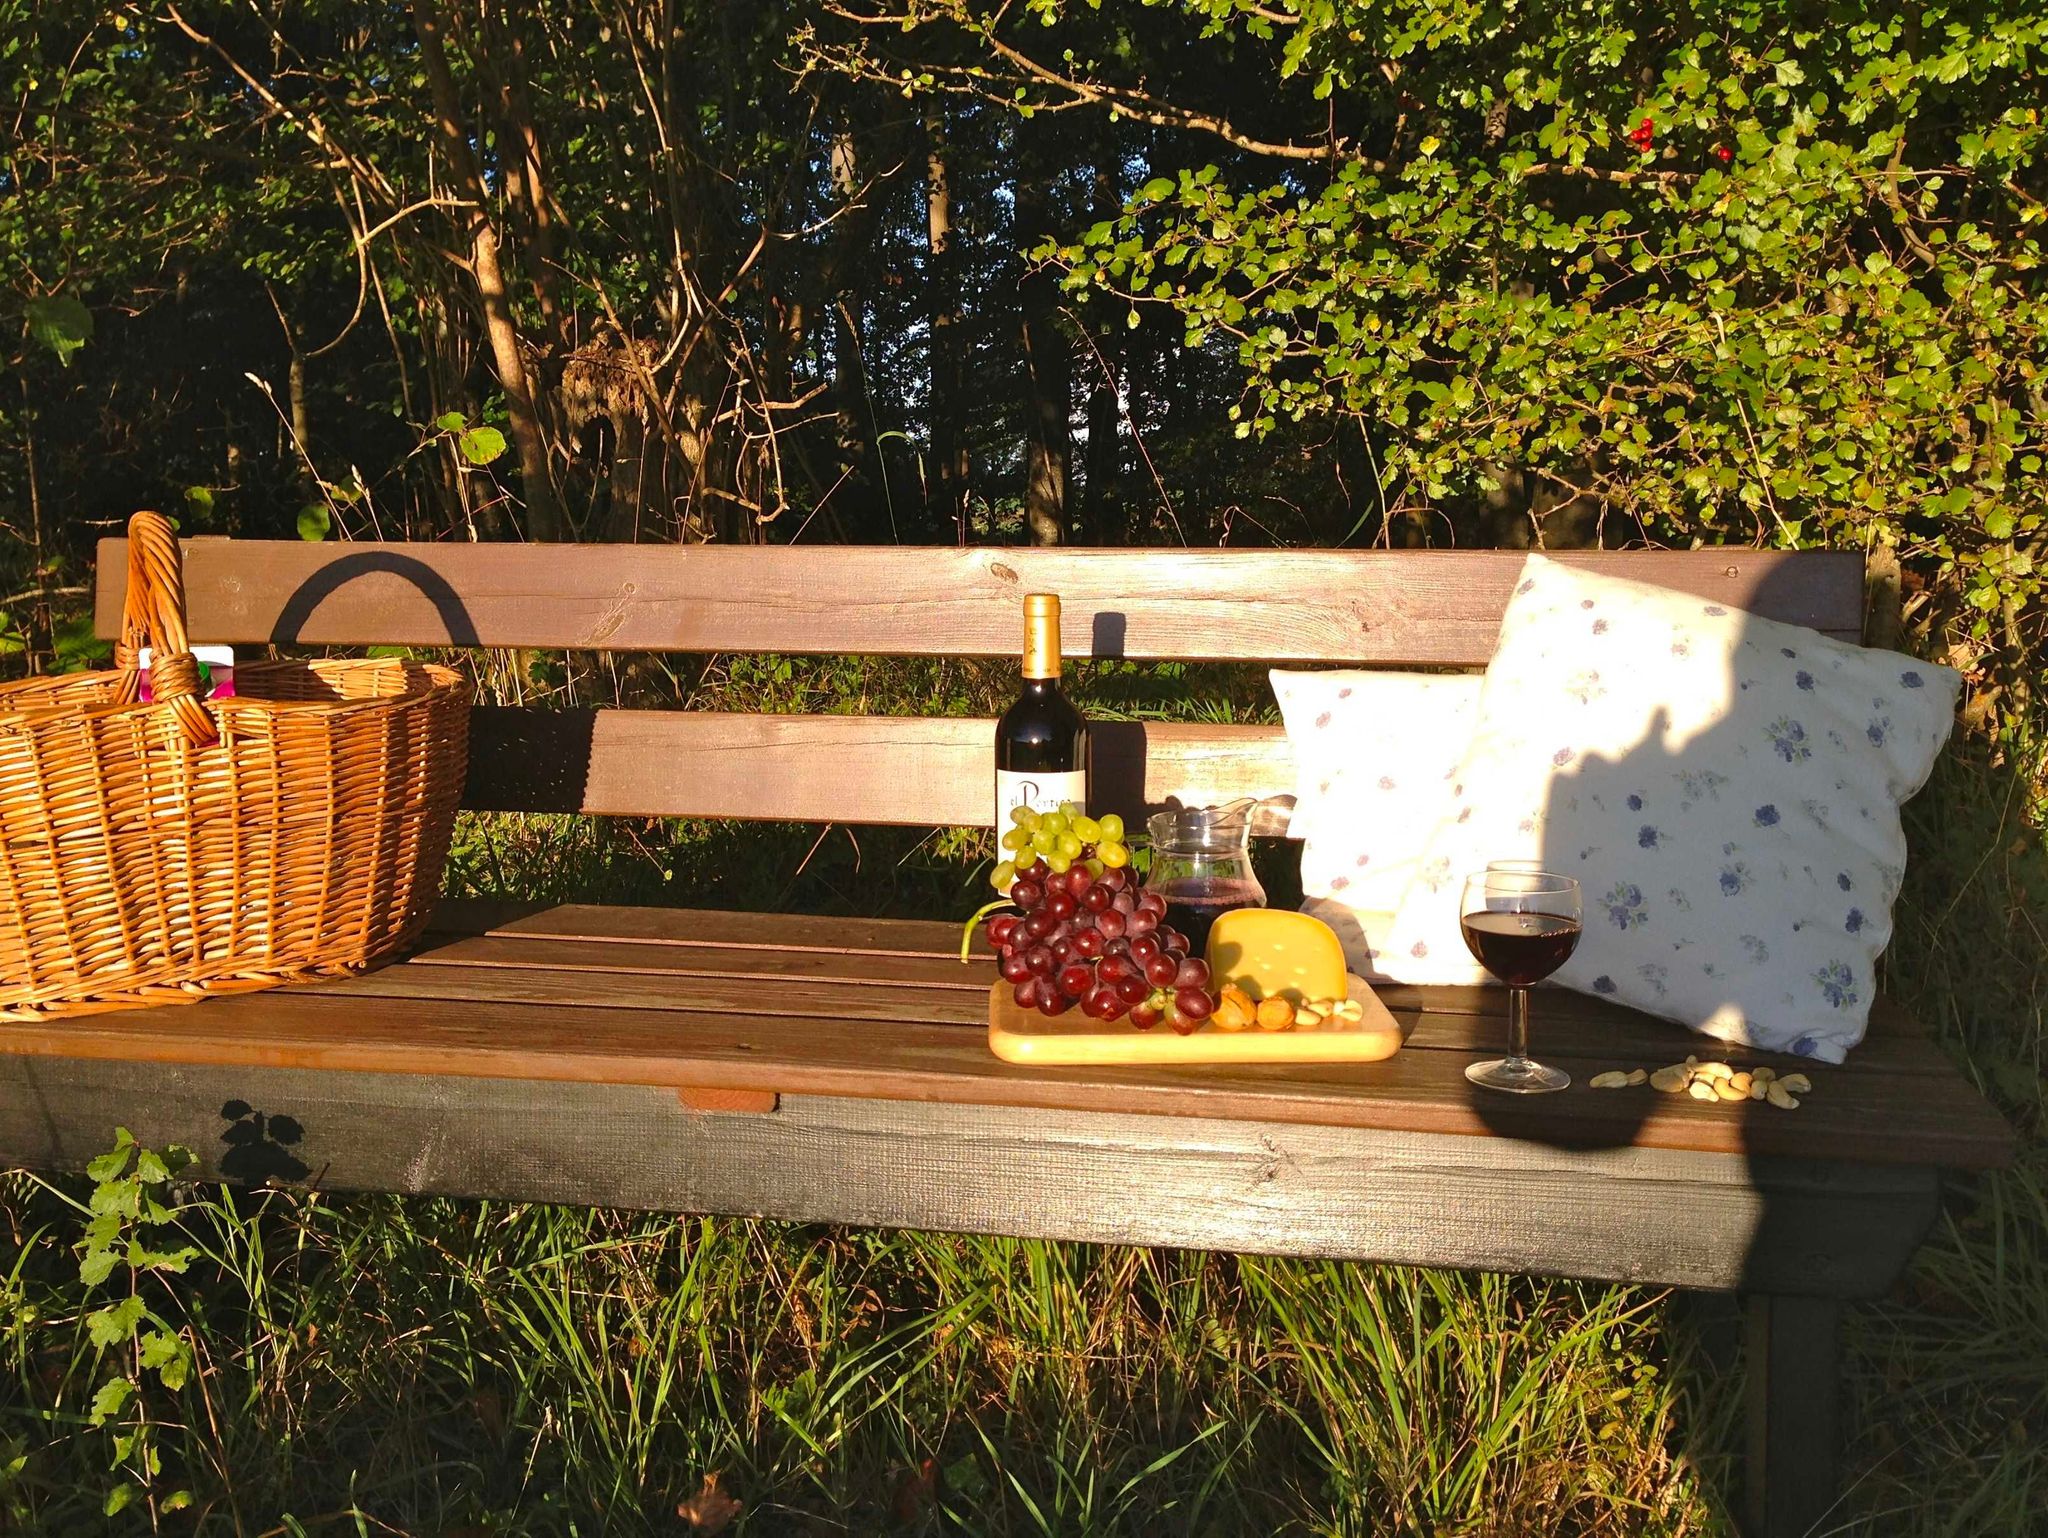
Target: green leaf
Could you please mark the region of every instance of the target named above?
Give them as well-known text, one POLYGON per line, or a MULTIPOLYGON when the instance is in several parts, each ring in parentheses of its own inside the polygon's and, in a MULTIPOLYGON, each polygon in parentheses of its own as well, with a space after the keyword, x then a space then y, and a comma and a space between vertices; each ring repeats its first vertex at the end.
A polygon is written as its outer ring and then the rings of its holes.
POLYGON ((103 1504, 103 1515, 111 1517, 119 1513, 132 1503, 139 1492, 135 1483, 123 1481, 112 1488, 108 1493, 103 1504))
POLYGON ((112 1273, 118 1257, 113 1249, 91 1249, 82 1257, 79 1269, 81 1283, 86 1286, 95 1286, 102 1282, 112 1273))
POLYGON ((463 431, 458 440, 459 450, 465 460, 474 465, 488 465, 501 456, 506 450, 506 441, 502 433, 495 428, 487 426, 479 426, 463 431))
POLYGON ((96 1182, 103 1183, 119 1178, 125 1173, 134 1147, 132 1139, 124 1136, 118 1141, 115 1148, 94 1158, 87 1166, 86 1174, 96 1182))
POLYGON ((91 312, 77 299, 68 295, 56 295, 27 301, 25 308, 30 335, 54 353, 61 365, 68 367, 71 357, 93 336, 94 324, 91 312))
POLYGON ((113 1378, 102 1384, 93 1399, 90 1409, 90 1423, 96 1426, 104 1425, 118 1415, 133 1396, 135 1389, 134 1384, 126 1378, 113 1378))
POLYGON ((306 542, 318 542, 324 540, 331 531, 332 521, 330 509, 323 504, 308 504, 299 511, 296 522, 296 529, 299 537, 306 542))
POLYGON ((160 1504, 159 1509, 166 1514, 186 1509, 192 1505, 194 1497, 190 1489, 181 1489, 166 1496, 160 1504))
POLYGON ((165 1387, 173 1391, 180 1389, 187 1380, 191 1356, 184 1342, 167 1331, 155 1330, 144 1335, 140 1343, 140 1360, 143 1368, 157 1372, 165 1387))
POLYGON ((461 432, 467 424, 464 416, 461 412, 450 411, 444 413, 435 419, 435 425, 441 432, 461 432))
POLYGON ((144 1314, 144 1306, 141 1297, 132 1296, 118 1303, 96 1311, 86 1317, 90 1338, 97 1347, 106 1348, 130 1339, 144 1314))
POLYGON ((203 517, 211 514, 215 504, 215 497, 211 488, 204 486, 190 486, 185 489, 183 495, 185 501, 194 514, 203 517))

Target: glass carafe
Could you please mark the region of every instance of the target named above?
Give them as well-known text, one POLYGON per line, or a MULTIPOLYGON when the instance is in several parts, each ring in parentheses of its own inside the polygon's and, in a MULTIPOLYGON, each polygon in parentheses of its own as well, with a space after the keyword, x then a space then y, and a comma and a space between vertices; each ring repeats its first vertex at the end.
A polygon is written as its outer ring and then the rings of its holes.
POLYGON ((1254 800, 1244 799, 1220 806, 1171 808, 1148 818, 1152 862, 1146 884, 1167 899, 1166 923, 1188 936, 1192 954, 1202 956, 1212 924, 1220 914, 1236 908, 1266 906, 1266 894, 1253 869, 1249 841, 1254 800))

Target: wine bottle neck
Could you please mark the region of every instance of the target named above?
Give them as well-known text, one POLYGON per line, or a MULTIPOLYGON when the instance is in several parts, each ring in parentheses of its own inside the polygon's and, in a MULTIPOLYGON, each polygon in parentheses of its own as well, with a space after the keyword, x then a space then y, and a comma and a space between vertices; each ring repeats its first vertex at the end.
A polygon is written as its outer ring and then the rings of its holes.
POLYGON ((1061 675, 1061 655, 1059 613, 1056 600, 1037 596, 1026 609, 1025 642, 1022 658, 1022 676, 1027 681, 1056 681, 1061 675))

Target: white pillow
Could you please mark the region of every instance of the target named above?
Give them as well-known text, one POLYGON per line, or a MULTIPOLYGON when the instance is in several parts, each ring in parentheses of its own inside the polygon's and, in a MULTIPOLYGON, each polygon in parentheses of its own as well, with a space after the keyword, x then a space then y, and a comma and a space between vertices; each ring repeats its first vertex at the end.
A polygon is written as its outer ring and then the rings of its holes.
POLYGON ((1462 878, 1497 858, 1533 859, 1580 880, 1585 902, 1584 938, 1556 980, 1739 1043, 1839 1062, 1863 1034, 1907 854, 1898 809, 1923 783, 1952 726, 1960 675, 1894 652, 1864 649, 1670 590, 1566 567, 1532 554, 1507 609, 1469 749, 1449 788, 1453 806, 1435 832, 1394 922, 1383 964, 1405 978, 1411 965, 1437 981, 1445 955, 1458 957, 1469 980, 1484 978, 1465 953, 1457 923, 1462 878))
POLYGON ((1434 829, 1446 811, 1449 778, 1468 746, 1483 681, 1479 674, 1429 674, 1374 671, 1293 672, 1276 669, 1269 674, 1284 717, 1297 771, 1296 804, 1289 829, 1301 840, 1302 910, 1327 921, 1343 941, 1350 970, 1369 979, 1381 978, 1373 956, 1434 829))

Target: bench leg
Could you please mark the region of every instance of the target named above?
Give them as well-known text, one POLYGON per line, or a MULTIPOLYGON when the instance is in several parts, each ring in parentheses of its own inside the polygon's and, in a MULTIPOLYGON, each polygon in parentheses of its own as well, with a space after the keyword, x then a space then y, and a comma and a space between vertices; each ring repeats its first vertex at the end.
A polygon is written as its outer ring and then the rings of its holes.
POLYGON ((1799 1538, 1826 1531, 1840 1492, 1841 1415, 1840 1302, 1835 1299, 1751 1294, 1746 1299, 1747 1355, 1747 1457, 1744 1529, 1748 1538, 1799 1538))

